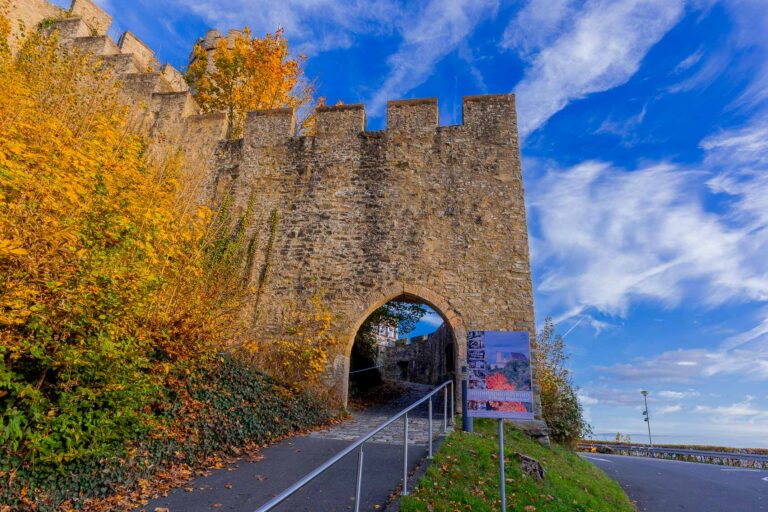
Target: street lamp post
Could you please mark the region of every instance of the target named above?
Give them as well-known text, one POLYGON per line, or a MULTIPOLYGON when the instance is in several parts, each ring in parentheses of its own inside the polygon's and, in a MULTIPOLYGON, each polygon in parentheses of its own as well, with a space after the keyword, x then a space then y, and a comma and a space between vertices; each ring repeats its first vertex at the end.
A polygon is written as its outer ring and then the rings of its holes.
POLYGON ((650 418, 648 410, 647 398, 648 392, 647 390, 641 390, 641 393, 644 397, 644 401, 645 409, 643 412, 644 420, 647 424, 650 448, 653 448, 650 423, 650 418))

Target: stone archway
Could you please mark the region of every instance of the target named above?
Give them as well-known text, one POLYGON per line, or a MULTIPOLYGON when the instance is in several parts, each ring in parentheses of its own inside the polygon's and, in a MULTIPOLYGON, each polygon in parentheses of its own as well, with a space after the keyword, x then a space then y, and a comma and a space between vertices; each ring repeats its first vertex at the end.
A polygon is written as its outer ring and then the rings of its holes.
MULTIPOLYGON (((343 379, 341 383, 342 402, 345 407, 348 402, 348 397, 350 358, 357 333, 362 324, 374 311, 388 302, 395 300, 411 301, 427 305, 440 315, 452 333, 454 347, 453 354, 453 368, 460 369, 466 358, 466 344, 460 342, 466 338, 466 328, 462 317, 453 307, 448 300, 426 287, 404 283, 392 283, 375 290, 369 294, 349 316, 353 320, 343 335, 344 344, 343 355, 343 379)), ((455 389, 460 389, 460 375, 457 371, 454 378, 455 389)), ((460 397, 458 391, 455 396, 460 397)))

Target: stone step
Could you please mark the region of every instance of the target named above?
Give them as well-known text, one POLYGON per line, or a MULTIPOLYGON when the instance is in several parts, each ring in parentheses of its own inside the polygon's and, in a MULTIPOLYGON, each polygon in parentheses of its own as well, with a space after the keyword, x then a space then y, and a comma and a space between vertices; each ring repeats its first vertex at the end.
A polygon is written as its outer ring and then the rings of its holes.
POLYGON ((90 36, 86 37, 78 37, 73 40, 73 46, 83 51, 97 56, 116 55, 120 54, 120 49, 109 36, 90 36))
POLYGON ((87 37, 91 35, 91 31, 85 22, 79 17, 55 20, 45 29, 45 34, 49 35, 55 32, 58 33, 59 40, 61 44, 67 46, 71 45, 76 38, 87 37))
POLYGON ((117 73, 122 75, 133 74, 138 74, 141 70, 140 63, 135 58, 133 54, 126 54, 106 55, 102 56, 102 61, 113 69, 117 73))

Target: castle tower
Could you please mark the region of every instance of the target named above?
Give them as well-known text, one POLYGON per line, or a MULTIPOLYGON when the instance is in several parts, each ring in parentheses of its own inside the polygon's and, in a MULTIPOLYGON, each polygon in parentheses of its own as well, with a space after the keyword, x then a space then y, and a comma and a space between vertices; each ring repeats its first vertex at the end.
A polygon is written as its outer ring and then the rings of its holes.
MULTIPOLYGON (((263 280, 247 311, 254 328, 267 342, 280 336, 280 320, 288 303, 305 303, 315 287, 320 286, 336 319, 333 327, 342 343, 326 373, 325 382, 338 393, 339 404, 346 404, 349 358, 357 329, 374 310, 393 299, 427 304, 442 316, 455 348, 453 369, 466 365, 466 335, 469 330, 526 330, 535 338, 533 299, 523 183, 514 95, 465 96, 462 125, 439 127, 437 99, 414 99, 388 102, 386 131, 367 131, 364 105, 349 105, 318 108, 316 136, 296 136, 296 113, 289 108, 249 113, 242 140, 225 141, 227 122, 224 114, 202 114, 177 71, 169 66, 156 67, 153 52, 131 33, 123 35, 116 44, 107 34, 112 19, 90 0, 74 0, 71 10, 51 23, 62 44, 86 49, 119 72, 127 102, 134 106, 136 121, 154 143, 179 147, 190 165, 203 165, 207 177, 199 200, 215 203, 223 190, 231 190, 235 211, 253 203, 254 218, 248 234, 253 256, 249 275, 263 280)), ((537 377, 533 372, 535 426, 543 429, 537 377)), ((210 49, 222 35, 210 31, 202 41, 210 49)), ((27 13, 30 19, 43 14, 27 13)))

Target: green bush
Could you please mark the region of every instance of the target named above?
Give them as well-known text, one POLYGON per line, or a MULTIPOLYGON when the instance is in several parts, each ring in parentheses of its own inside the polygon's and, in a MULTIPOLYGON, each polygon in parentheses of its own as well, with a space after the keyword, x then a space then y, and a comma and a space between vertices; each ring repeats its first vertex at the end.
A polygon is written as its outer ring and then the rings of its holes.
POLYGON ((33 464, 4 456, 0 460, 0 507, 7 504, 14 510, 31 510, 50 511, 69 508, 82 509, 90 500, 129 493, 142 483, 176 467, 194 467, 202 465, 213 457, 238 455, 244 447, 263 445, 287 435, 329 421, 331 412, 321 402, 306 394, 283 386, 237 358, 223 355, 207 368, 185 371, 169 376, 169 385, 161 390, 162 400, 153 404, 146 414, 151 420, 152 430, 141 432, 141 437, 130 443, 116 441, 102 446, 88 457, 58 464, 33 464))
POLYGON ((540 396, 542 407, 542 414, 550 430, 550 438, 557 443, 572 446, 591 432, 591 428, 584 418, 582 407, 577 396, 578 389, 573 385, 569 370, 565 365, 569 358, 565 350, 565 342, 563 338, 555 333, 555 325, 549 316, 545 321, 544 327, 538 334, 533 347, 537 357, 536 361, 540 390, 540 396))

